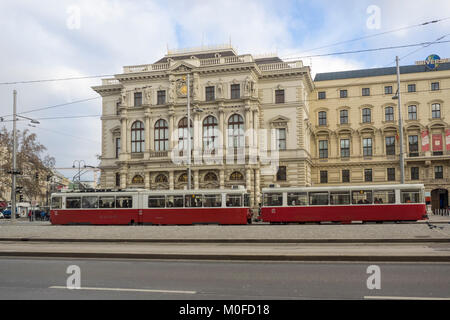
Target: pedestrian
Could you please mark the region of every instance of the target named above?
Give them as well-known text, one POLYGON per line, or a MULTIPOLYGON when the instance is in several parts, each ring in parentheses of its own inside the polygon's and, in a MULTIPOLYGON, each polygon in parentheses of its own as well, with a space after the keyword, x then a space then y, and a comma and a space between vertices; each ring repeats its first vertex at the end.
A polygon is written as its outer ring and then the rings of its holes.
POLYGON ((32 222, 32 212, 33 211, 29 210, 28 215, 29 221, 32 222))

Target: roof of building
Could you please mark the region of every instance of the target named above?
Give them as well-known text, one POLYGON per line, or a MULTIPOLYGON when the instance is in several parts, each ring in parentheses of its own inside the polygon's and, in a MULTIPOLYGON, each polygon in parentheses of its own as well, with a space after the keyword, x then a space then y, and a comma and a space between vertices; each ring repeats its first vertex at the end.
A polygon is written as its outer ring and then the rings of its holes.
POLYGON ((280 57, 271 57, 267 58, 262 58, 256 59, 254 60, 256 64, 260 65, 261 64, 268 64, 282 62, 284 61, 279 58, 280 57))
MULTIPOLYGON (((335 80, 353 78, 373 77, 377 76, 394 75, 396 74, 396 67, 388 67, 384 68, 379 68, 365 69, 346 71, 335 72, 321 73, 316 74, 314 81, 320 81, 335 80)), ((450 70, 450 63, 441 63, 436 70, 431 70, 425 65, 416 65, 400 66, 400 74, 416 73, 425 72, 434 72, 439 71, 450 70)))
POLYGON ((175 60, 182 60, 189 59, 193 56, 199 59, 204 59, 215 58, 217 53, 222 57, 237 56, 234 52, 230 50, 226 51, 222 51, 218 50, 218 52, 199 53, 195 53, 183 55, 167 56, 166 56, 159 60, 154 63, 166 63, 168 58, 175 60))

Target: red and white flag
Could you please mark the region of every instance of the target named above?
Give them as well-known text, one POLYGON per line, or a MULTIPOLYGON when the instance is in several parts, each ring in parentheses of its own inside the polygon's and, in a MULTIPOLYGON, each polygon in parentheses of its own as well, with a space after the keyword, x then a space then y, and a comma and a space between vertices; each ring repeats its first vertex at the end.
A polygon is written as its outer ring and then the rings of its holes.
POLYGON ((426 131, 422 131, 421 135, 422 137, 422 152, 429 151, 429 138, 428 131, 424 130, 426 131))

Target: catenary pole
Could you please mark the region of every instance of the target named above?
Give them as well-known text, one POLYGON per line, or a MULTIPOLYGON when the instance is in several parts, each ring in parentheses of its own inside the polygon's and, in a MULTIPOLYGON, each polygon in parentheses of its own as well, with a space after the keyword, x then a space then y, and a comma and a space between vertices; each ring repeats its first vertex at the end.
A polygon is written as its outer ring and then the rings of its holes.
POLYGON ((16 111, 17 91, 13 89, 13 143, 12 166, 12 174, 11 197, 11 217, 12 221, 15 220, 16 210, 16 159, 17 145, 16 122, 16 111))
POLYGON ((396 61, 397 81, 397 86, 398 90, 397 94, 398 104, 398 112, 399 132, 400 154, 400 176, 401 184, 404 184, 405 181, 404 176, 404 162, 403 141, 403 135, 402 114, 401 109, 400 78, 400 74, 399 59, 397 55, 396 57, 396 61))

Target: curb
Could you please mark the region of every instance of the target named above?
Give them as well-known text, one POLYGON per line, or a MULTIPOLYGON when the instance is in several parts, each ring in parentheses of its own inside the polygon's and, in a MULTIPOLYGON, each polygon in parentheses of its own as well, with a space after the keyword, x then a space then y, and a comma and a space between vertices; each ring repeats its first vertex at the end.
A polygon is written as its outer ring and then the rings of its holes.
POLYGON ((450 256, 378 256, 338 255, 284 255, 222 255, 182 254, 146 254, 124 253, 96 253, 66 252, 0 252, 0 257, 35 257, 58 258, 102 258, 125 259, 160 260, 198 260, 243 261, 310 261, 319 262, 323 261, 336 262, 355 262, 359 261, 378 262, 450 262, 450 256))
POLYGON ((109 239, 65 238, 67 239, 45 238, 0 238, 0 242, 58 242, 63 243, 80 242, 103 243, 228 243, 232 244, 253 243, 283 243, 290 244, 303 243, 307 244, 322 243, 405 243, 450 243, 450 238, 426 238, 392 239, 115 239, 113 238, 109 239))

